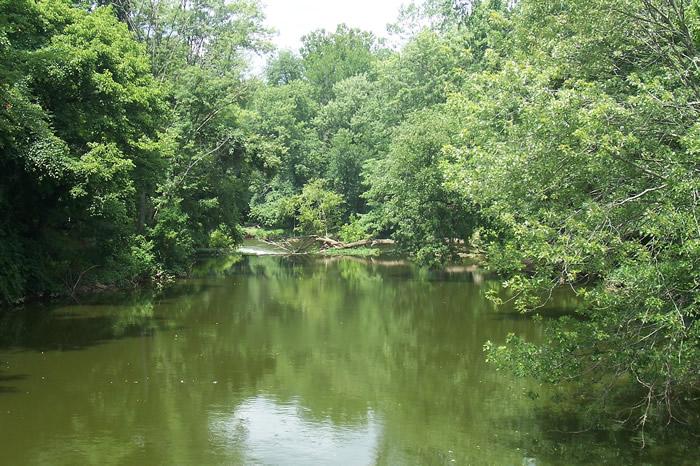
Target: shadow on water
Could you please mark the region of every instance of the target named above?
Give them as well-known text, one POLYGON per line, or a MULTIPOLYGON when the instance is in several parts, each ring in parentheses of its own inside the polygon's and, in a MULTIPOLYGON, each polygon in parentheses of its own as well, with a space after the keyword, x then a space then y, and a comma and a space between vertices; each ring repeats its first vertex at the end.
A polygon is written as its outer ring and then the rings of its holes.
POLYGON ((120 326, 112 316, 89 316, 61 313, 44 310, 39 313, 28 310, 20 312, 16 312, 10 317, 4 318, 0 327, 0 349, 7 350, 15 349, 37 351, 69 351, 82 350, 114 339, 147 336, 153 332, 153 323, 160 319, 151 319, 147 322, 122 325, 118 332, 114 330, 120 326))
MULTIPOLYGON (((59 304, 28 307, 0 313, 0 350, 57 351, 77 351, 119 339, 151 336, 158 330, 171 327, 166 316, 156 316, 154 310, 156 301, 154 296, 140 296, 137 300, 129 299, 122 295, 122 303, 117 305, 118 297, 114 296, 94 297, 88 302, 77 304, 59 304)), ((183 294, 189 291, 183 290, 183 294)))
POLYGON ((11 375, 7 375, 0 373, 0 394, 15 393, 18 391, 16 387, 6 385, 7 383, 11 383, 17 381, 26 379, 27 375, 23 374, 11 375))
POLYGON ((515 417, 505 417, 497 424, 501 433, 498 440, 499 444, 507 448, 522 451, 526 458, 533 458, 533 464, 586 464, 597 465, 601 464, 620 465, 655 465, 672 466, 697 464, 697 437, 681 427, 673 427, 655 437, 647 433, 643 447, 638 432, 631 429, 595 429, 582 425, 581 414, 568 411, 560 411, 561 406, 553 406, 552 401, 542 402, 532 400, 536 406, 533 410, 536 428, 524 429, 522 419, 515 417))
POLYGON ((159 330, 181 330, 183 327, 176 326, 168 314, 156 315, 156 309, 168 304, 194 302, 202 295, 223 285, 209 282, 183 281, 160 292, 149 289, 130 291, 102 293, 83 297, 79 303, 63 301, 46 304, 39 303, 9 310, 0 310, 0 350, 59 351, 73 351, 82 350, 111 341, 120 339, 149 337, 159 330))

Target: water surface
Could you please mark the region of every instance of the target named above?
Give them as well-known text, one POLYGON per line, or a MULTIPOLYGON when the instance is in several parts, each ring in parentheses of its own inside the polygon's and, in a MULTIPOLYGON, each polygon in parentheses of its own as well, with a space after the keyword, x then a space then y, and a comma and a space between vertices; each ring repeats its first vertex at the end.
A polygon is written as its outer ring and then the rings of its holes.
POLYGON ((215 260, 203 267, 199 278, 184 281, 163 296, 150 293, 101 297, 88 303, 33 307, 0 318, 0 465, 212 465, 216 464, 313 465, 406 465, 693 464, 697 461, 683 448, 650 448, 641 453, 636 445, 608 436, 562 434, 541 418, 533 394, 541 389, 526 381, 516 380, 485 365, 482 347, 485 340, 503 341, 510 331, 534 339, 541 338, 541 325, 507 310, 496 312, 484 297, 485 290, 498 284, 473 268, 455 268, 437 273, 421 272, 399 261, 365 261, 349 258, 246 257, 215 260))

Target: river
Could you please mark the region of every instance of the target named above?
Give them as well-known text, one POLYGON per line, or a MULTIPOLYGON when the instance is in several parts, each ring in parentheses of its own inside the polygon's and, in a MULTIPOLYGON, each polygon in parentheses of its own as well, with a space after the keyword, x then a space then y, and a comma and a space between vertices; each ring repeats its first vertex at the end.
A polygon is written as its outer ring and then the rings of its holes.
POLYGON ((483 295, 498 283, 472 267, 456 267, 440 272, 425 272, 399 261, 267 256, 218 258, 203 265, 193 279, 184 280, 165 293, 142 292, 98 297, 78 303, 32 306, 5 314, 0 320, 0 465, 205 465, 228 464, 299 465, 411 465, 698 464, 685 448, 651 446, 643 450, 613 434, 565 434, 542 413, 542 387, 498 372, 484 362, 483 345, 486 340, 502 342, 511 331, 533 339, 541 338, 542 324, 506 309, 496 310, 483 295))

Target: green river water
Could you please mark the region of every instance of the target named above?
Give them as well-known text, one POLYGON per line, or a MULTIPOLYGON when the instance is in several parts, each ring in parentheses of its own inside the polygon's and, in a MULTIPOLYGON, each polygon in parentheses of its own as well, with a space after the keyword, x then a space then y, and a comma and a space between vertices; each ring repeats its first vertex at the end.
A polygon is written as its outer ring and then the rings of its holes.
POLYGON ((693 445, 651 446, 642 451, 624 435, 564 434, 562 427, 543 414, 539 387, 498 372, 484 363, 483 345, 486 340, 502 342, 510 331, 535 339, 541 337, 541 324, 507 310, 495 310, 484 297, 485 290, 498 285, 476 269, 456 267, 440 272, 424 273, 402 262, 320 258, 248 257, 213 260, 203 266, 197 277, 182 282, 163 295, 148 293, 99 297, 79 303, 32 307, 0 317, 0 465, 373 465, 458 465, 699 464, 693 445))

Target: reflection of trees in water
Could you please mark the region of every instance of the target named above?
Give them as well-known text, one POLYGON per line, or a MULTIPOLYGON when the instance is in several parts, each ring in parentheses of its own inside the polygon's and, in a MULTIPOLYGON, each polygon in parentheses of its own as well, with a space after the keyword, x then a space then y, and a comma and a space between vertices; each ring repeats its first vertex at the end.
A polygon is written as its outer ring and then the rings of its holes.
MULTIPOLYGON (((360 429, 374 418, 382 427, 375 457, 377 464, 418 463, 521 463, 525 449, 537 445, 536 455, 567 455, 544 430, 552 426, 534 420, 534 404, 522 394, 533 387, 486 368, 482 348, 484 340, 502 340, 509 331, 537 339, 541 329, 523 316, 493 313, 477 281, 458 276, 475 271, 417 272, 407 264, 364 263, 357 261, 259 257, 212 268, 219 271, 186 282, 163 296, 140 298, 129 305, 68 308, 6 325, 8 333, 26 333, 17 341, 39 350, 38 342, 78 340, 81 332, 90 333, 92 343, 112 340, 110 345, 92 345, 88 351, 49 354, 51 359, 32 358, 33 372, 52 380, 73 380, 68 394, 62 392, 58 404, 47 387, 39 407, 29 405, 31 398, 12 401, 30 412, 42 410, 45 428, 65 433, 62 451, 75 451, 91 461, 146 463, 156 457, 159 463, 199 463, 244 462, 240 445, 210 445, 210 425, 248 400, 264 395, 271 403, 298 404, 300 417, 310 422, 360 429), (88 445, 97 432, 105 434, 88 445), (81 331, 69 331, 67 323, 81 331)), ((30 439, 37 425, 29 422, 16 426, 30 439)), ((599 452, 600 459, 618 453, 606 447, 599 452)), ((23 450, 37 454, 45 445, 35 444, 23 450)))
POLYGON ((214 257, 201 261, 194 269, 191 274, 192 277, 197 278, 218 278, 228 276, 235 272, 235 266, 243 260, 243 256, 236 254, 214 257))
POLYGON ((264 389, 282 403, 298 398, 308 410, 304 415, 315 422, 331 419, 338 425, 360 425, 366 422, 370 408, 384 418, 386 445, 429 445, 435 450, 455 449, 475 419, 492 417, 481 414, 486 409, 503 412, 503 406, 490 406, 486 395, 504 381, 492 374, 479 382, 485 385, 475 393, 469 378, 483 372, 481 346, 492 330, 505 335, 505 329, 514 330, 514 325, 529 326, 526 322, 496 321, 484 323, 491 329, 478 325, 464 326, 465 312, 477 317, 487 304, 480 295, 463 283, 430 282, 419 276, 407 281, 405 272, 393 273, 353 261, 334 261, 312 266, 305 262, 281 265, 279 260, 260 259, 252 266, 256 275, 267 279, 247 281, 239 290, 241 297, 230 300, 246 304, 239 328, 230 327, 232 339, 241 334, 245 340, 242 345, 247 348, 256 343, 274 356, 274 368, 263 377, 264 389), (419 407, 419 411, 399 407, 419 407))

